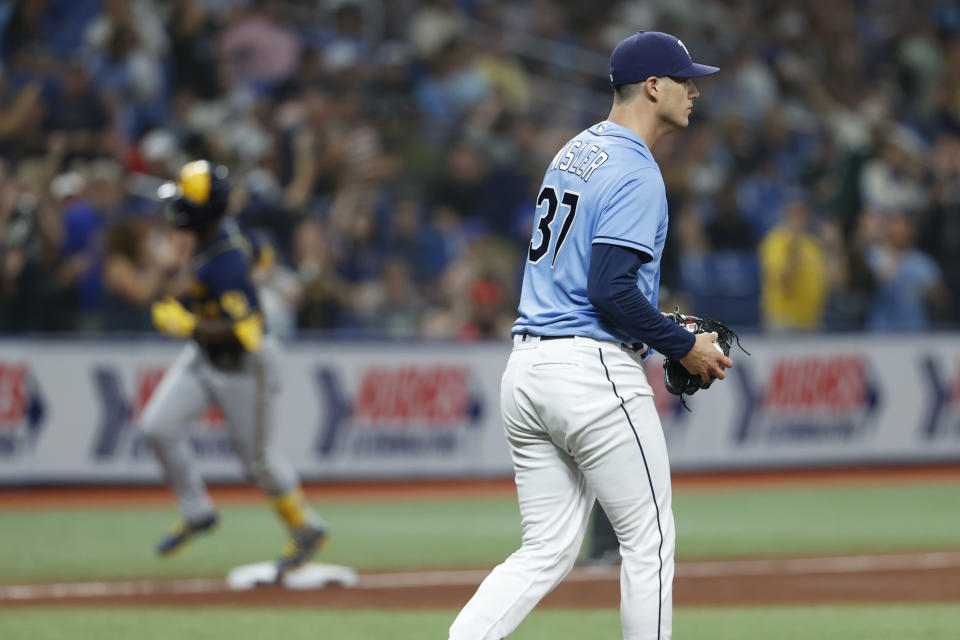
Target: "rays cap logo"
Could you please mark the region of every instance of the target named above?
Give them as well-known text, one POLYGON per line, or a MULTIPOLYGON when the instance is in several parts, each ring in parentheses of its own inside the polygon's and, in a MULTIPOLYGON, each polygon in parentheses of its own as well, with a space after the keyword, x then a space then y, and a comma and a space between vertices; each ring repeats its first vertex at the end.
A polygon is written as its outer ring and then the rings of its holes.
POLYGON ((692 78, 706 76, 718 72, 720 68, 694 62, 685 45, 677 38, 669 34, 652 31, 639 31, 620 42, 611 54, 610 63, 610 81, 614 86, 642 82, 651 77, 671 77, 692 78))

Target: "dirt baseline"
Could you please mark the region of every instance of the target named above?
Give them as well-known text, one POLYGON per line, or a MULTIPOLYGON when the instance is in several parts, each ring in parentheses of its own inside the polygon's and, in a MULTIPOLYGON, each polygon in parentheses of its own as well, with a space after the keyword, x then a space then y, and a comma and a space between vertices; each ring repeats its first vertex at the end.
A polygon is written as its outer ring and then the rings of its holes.
MULTIPOLYGON (((682 562, 677 565, 674 602, 676 606, 723 606, 744 605, 870 603, 921 601, 960 601, 960 552, 867 556, 682 562)), ((222 579, 211 578, 0 586, 0 607, 45 606, 207 606, 341 608, 454 608, 464 605, 488 570, 476 570, 362 574, 355 588, 329 587, 313 590, 291 590, 269 586, 243 591, 229 590, 222 579)), ((541 605, 556 608, 598 608, 619 606, 619 573, 617 567, 577 567, 541 605)))

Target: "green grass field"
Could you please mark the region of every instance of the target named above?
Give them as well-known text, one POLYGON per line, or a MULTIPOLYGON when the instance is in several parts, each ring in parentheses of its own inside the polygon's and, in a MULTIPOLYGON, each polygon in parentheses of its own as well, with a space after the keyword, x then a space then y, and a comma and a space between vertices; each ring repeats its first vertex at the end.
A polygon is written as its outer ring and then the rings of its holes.
MULTIPOLYGON (((815 554, 960 549, 960 484, 876 486, 765 491, 683 492, 675 497, 679 559, 766 555, 815 554)), ((237 563, 271 559, 285 541, 283 529, 264 504, 223 508, 220 529, 209 536, 198 537, 185 553, 165 560, 154 557, 151 546, 176 518, 172 508, 5 511, 0 518, 0 582, 175 576, 205 576, 222 574, 237 563)), ((371 501, 317 503, 316 507, 327 520, 334 534, 324 560, 365 569, 390 569, 448 567, 486 567, 498 562, 515 549, 520 539, 519 512, 514 498, 496 499, 371 501)))
MULTIPOLYGON (((675 497, 679 560, 736 556, 856 553, 960 549, 960 484, 924 484, 718 492, 682 492, 675 497)), ((161 562, 152 555, 152 543, 174 520, 173 508, 108 508, 92 510, 7 510, 0 515, 0 583, 166 576, 221 575, 237 564, 271 558, 281 547, 285 535, 264 504, 223 508, 221 529, 197 540, 184 554, 161 562)), ((171 610, 151 608, 81 609, 0 609, 0 639, 24 638, 86 640, 176 638, 335 638, 339 640, 443 638, 455 610, 405 612, 383 611, 171 610)), ((515 499, 466 499, 339 502, 316 503, 334 533, 324 560, 365 569, 493 566, 519 544, 519 517, 515 499)), ((960 608, 956 604, 862 607, 678 608, 675 613, 675 637, 685 640, 738 638, 956 640, 960 626, 960 608)), ((537 610, 510 639, 619 638, 618 611, 574 611, 537 610)))
MULTIPOLYGON (((246 611, 215 609, 124 609, 113 610, 67 609, 0 610, 0 632, 6 640, 166 640, 174 637, 201 640, 280 638, 287 640, 314 640, 324 638, 339 640, 446 640, 446 631, 457 612, 450 610, 410 611, 246 611)), ((786 607, 756 609, 744 608, 679 608, 674 615, 674 637, 680 640, 814 640, 956 640, 960 614, 953 605, 916 605, 912 606, 786 607)), ((616 610, 534 610, 509 640, 611 639, 620 637, 619 619, 616 610)))

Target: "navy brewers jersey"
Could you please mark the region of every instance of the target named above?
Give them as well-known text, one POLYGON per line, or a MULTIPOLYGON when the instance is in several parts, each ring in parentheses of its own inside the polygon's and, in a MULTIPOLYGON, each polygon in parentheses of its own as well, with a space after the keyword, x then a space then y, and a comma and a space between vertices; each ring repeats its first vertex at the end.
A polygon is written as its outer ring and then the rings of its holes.
POLYGON ((212 319, 227 319, 235 323, 260 312, 259 300, 250 278, 250 273, 257 260, 260 250, 240 230, 237 224, 230 218, 221 222, 213 239, 195 249, 191 264, 194 278, 185 297, 181 300, 186 308, 201 318, 212 319))
POLYGON ((656 309, 660 275, 660 262, 668 227, 667 203, 662 175, 650 151, 639 136, 623 126, 604 121, 580 133, 560 150, 549 165, 539 192, 533 232, 524 273, 518 318, 512 329, 513 334, 528 333, 546 336, 582 336, 630 343, 644 336, 627 336, 605 321, 590 302, 587 293, 589 266, 592 244, 604 243, 623 246, 641 252, 651 259, 638 271, 637 286, 656 309))

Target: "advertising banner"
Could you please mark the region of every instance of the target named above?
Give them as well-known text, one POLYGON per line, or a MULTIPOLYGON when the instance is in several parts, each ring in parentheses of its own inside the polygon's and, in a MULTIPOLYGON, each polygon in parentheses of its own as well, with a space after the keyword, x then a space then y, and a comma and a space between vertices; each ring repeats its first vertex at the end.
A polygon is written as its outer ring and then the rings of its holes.
MULTIPOLYGON (((280 397, 276 407, 271 436, 305 479, 504 476, 512 469, 501 429, 497 400, 501 370, 509 351, 509 346, 421 345, 378 343, 297 343, 284 348, 280 397)), ((160 481, 160 471, 138 426, 138 419, 166 370, 181 350, 178 344, 150 340, 142 343, 0 342, 0 483, 73 481, 160 481)), ((214 404, 185 426, 190 447, 203 474, 214 480, 235 481, 245 478, 233 452, 223 411, 214 404)))
MULTIPOLYGON (((663 389, 661 360, 655 354, 647 363, 674 470, 695 470, 938 461, 960 461, 960 335, 937 335, 884 341, 875 336, 752 337, 744 341, 752 356, 734 352, 735 364, 725 380, 688 398, 689 411, 663 389)), ((510 347, 506 344, 296 342, 285 347, 280 395, 271 436, 306 480, 506 476, 512 472, 499 414, 499 381, 510 347)), ((160 471, 137 425, 143 409, 182 345, 164 341, 16 341, 0 342, 0 483, 9 485, 36 482, 160 482, 160 471)), ((244 480, 221 409, 211 405, 186 426, 188 443, 203 474, 215 482, 244 480)))
MULTIPOLYGON (((734 352, 735 364, 725 381, 688 399, 689 413, 665 392, 658 392, 658 406, 668 439, 672 466, 680 470, 945 461, 960 461, 960 336, 898 338, 896 342, 865 335, 861 336, 811 336, 753 339, 746 344, 753 356, 734 352)), ((649 365, 651 380, 663 374, 652 361, 649 365)))

